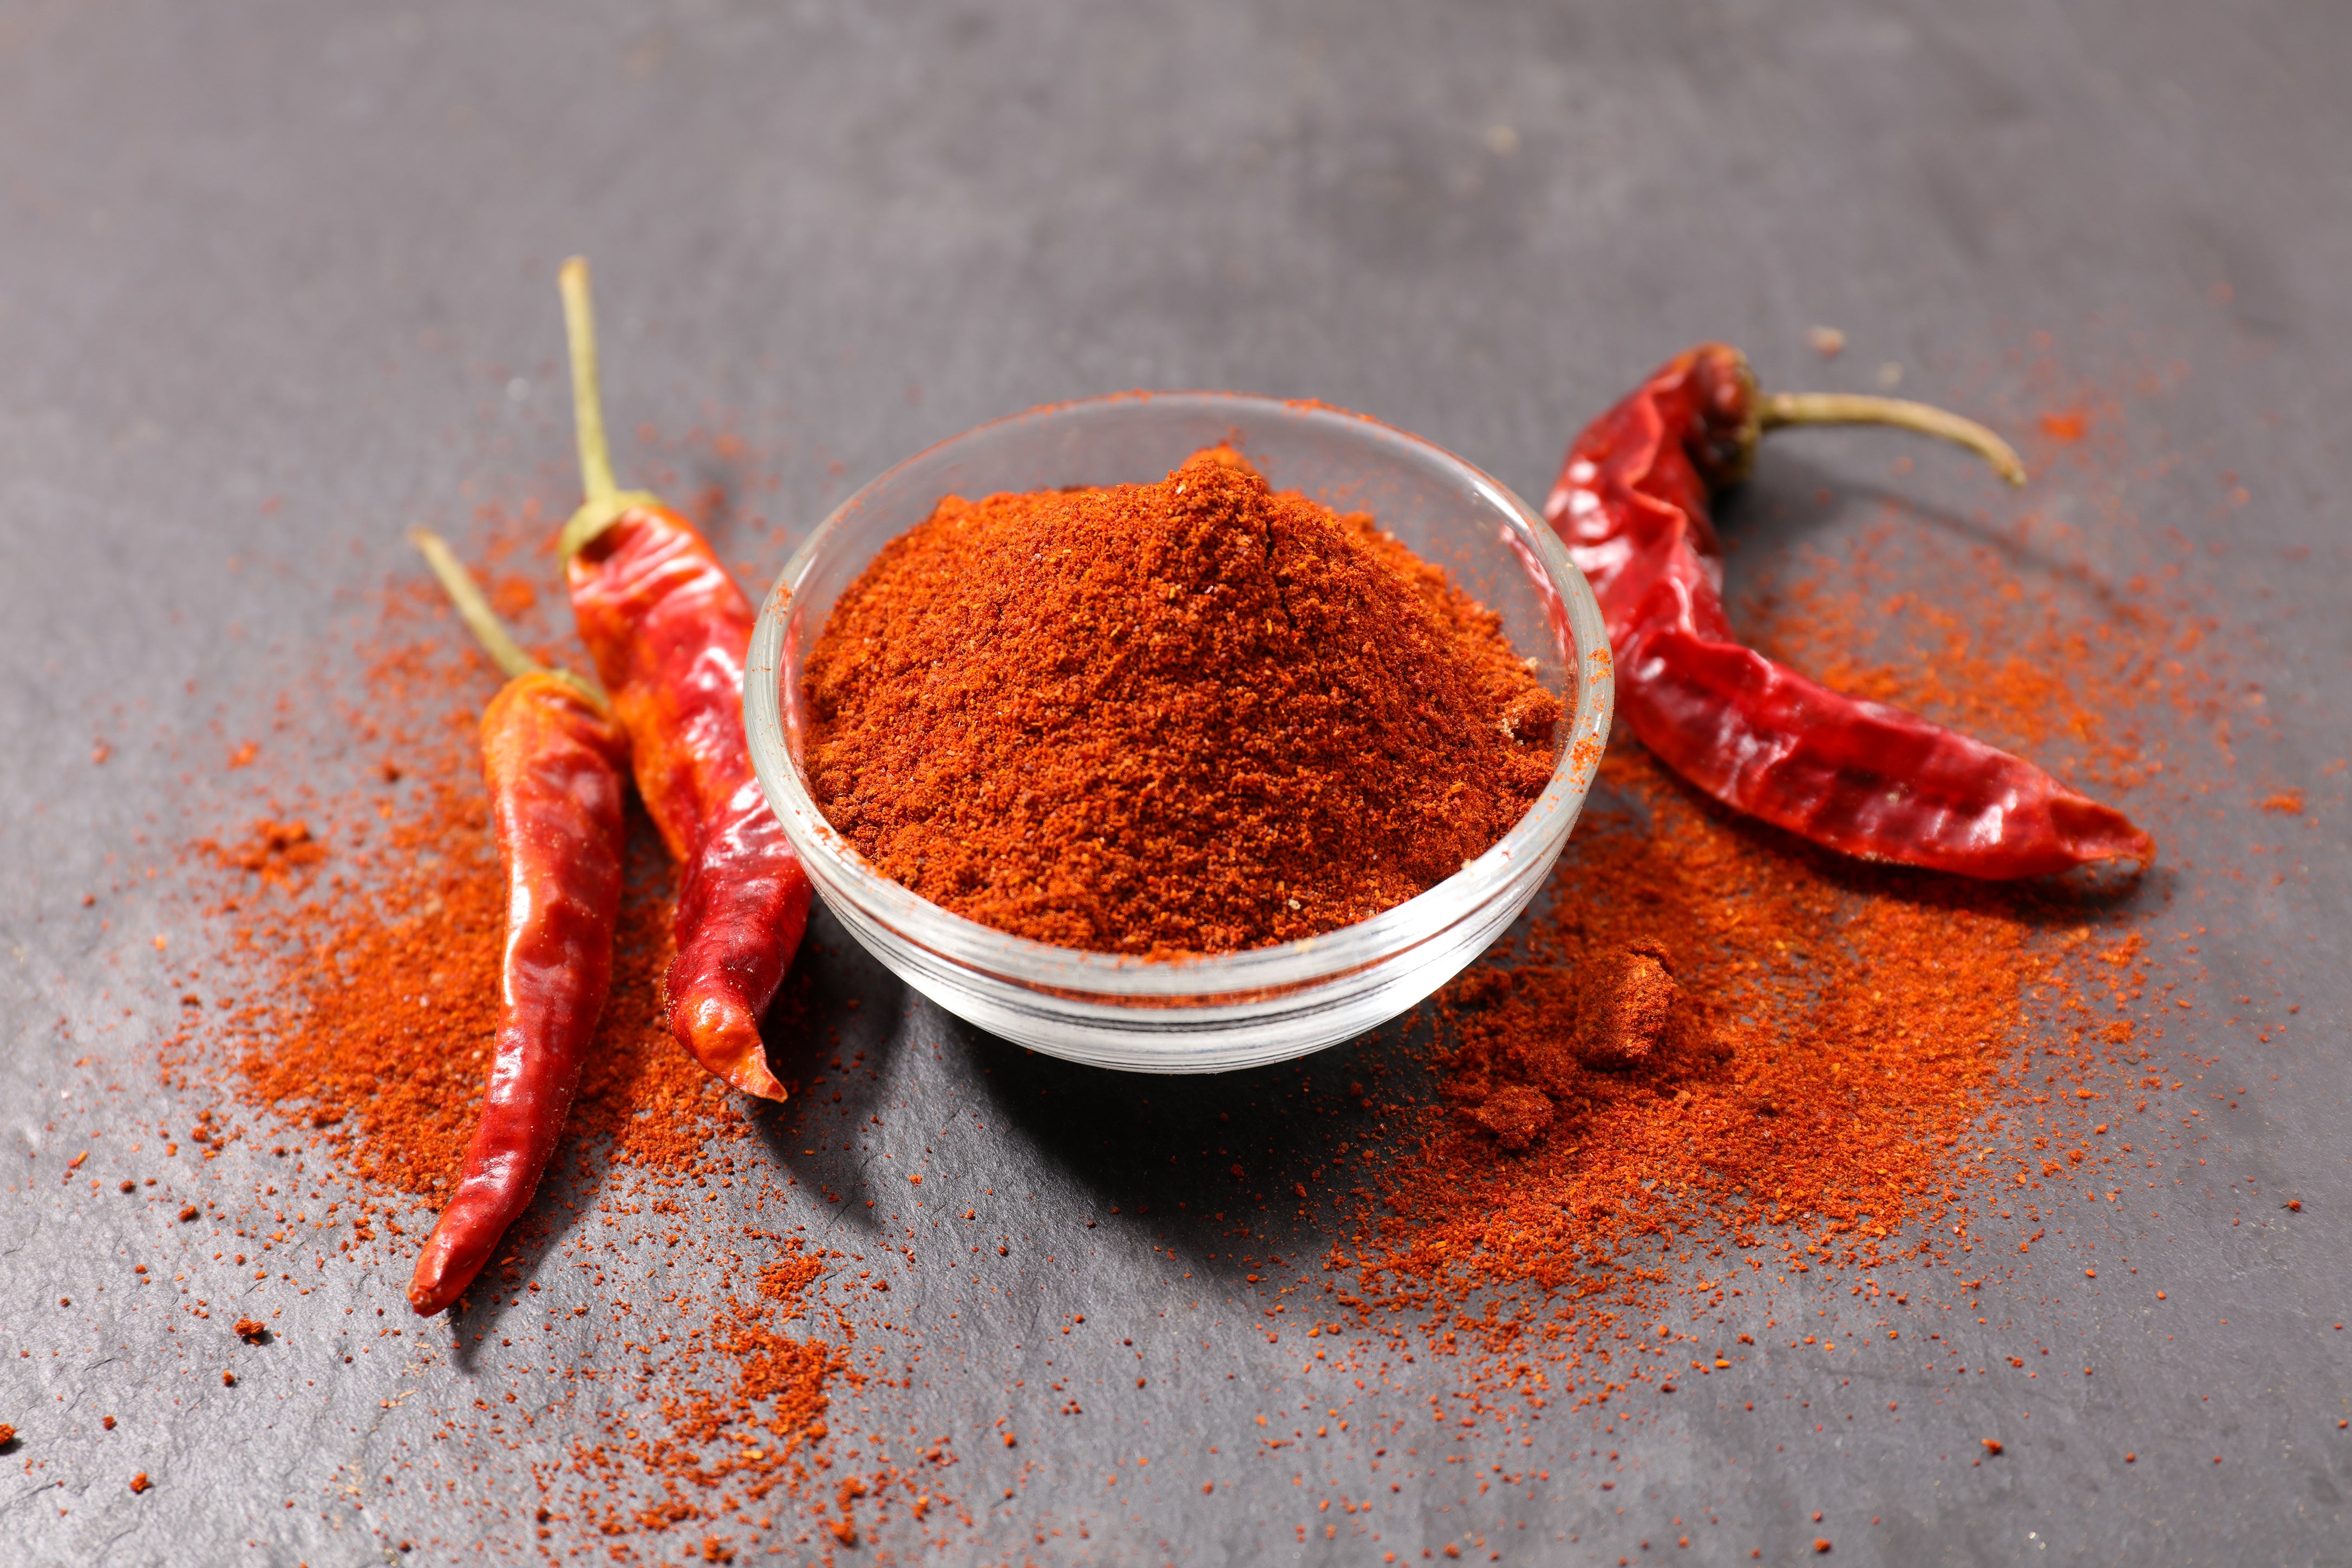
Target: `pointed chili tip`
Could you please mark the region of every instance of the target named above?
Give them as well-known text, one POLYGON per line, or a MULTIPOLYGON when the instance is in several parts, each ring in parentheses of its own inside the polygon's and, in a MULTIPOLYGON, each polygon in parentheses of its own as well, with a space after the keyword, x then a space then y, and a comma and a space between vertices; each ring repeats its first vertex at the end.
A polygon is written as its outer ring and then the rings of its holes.
POLYGON ((405 1297, 413 1310, 421 1318, 434 1317, 455 1303, 480 1270, 478 1260, 470 1268, 451 1255, 438 1223, 417 1260, 405 1297))
POLYGON ((670 1021, 675 1037, 706 1069, 733 1088, 755 1097, 782 1102, 788 1097, 785 1089, 766 1066, 764 1047, 755 1016, 733 995, 713 993, 705 985, 672 1001, 670 1021))
POLYGON ((781 1103, 788 1100, 788 1091, 761 1061, 753 1058, 745 1060, 722 1076, 734 1088, 756 1097, 781 1103))
POLYGON ((2118 810, 2079 795, 2063 793, 2051 802, 2052 824, 2056 835, 2078 864, 2129 860, 2135 875, 2154 866, 2158 852, 2154 837, 2118 810))

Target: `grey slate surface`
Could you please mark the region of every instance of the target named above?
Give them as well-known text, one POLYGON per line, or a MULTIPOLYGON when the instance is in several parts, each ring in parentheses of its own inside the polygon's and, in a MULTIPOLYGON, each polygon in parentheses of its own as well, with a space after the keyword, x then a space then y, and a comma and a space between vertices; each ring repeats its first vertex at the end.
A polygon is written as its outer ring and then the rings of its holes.
MULTIPOLYGON (((2338 1563, 2352 1559, 2347 1304, 2346 870, 2347 555, 2343 503, 2352 341, 2352 27, 2336 4, 1532 4, 847 5, 177 5, 149 1, 0 9, 0 1019, 7 1156, 0 1275, 0 1559, 23 1563, 478 1561, 477 1540, 533 1552, 518 1472, 453 1468, 462 1498, 372 1486, 490 1372, 425 1352, 341 1368, 344 1309, 396 1303, 396 1273, 329 1275, 234 1392, 212 1387, 222 1345, 167 1335, 115 1286, 135 1256, 168 1278, 194 1256, 156 1204, 82 1199, 56 1174, 81 1103, 153 1126, 184 1114, 151 1064, 173 1010, 138 967, 163 906, 140 878, 221 803, 183 779, 184 755, 257 733, 404 555, 399 525, 559 482, 569 456, 550 275, 575 249, 597 260, 617 428, 731 423, 769 456, 778 484, 722 541, 761 580, 833 500, 919 445, 1031 403, 1136 385, 1226 386, 1332 400, 1421 431, 1538 497, 1570 431, 1675 347, 1710 334, 1747 345, 1772 382, 1861 387, 1894 362, 1907 393, 2029 420, 2039 331, 2079 375, 2134 388, 2128 533, 2061 471, 2034 498, 2125 567, 2160 546, 2238 646, 2238 760, 2156 809, 2168 870, 2145 891, 2155 933, 2203 925, 2201 994, 2301 1006, 2281 1045, 2209 1028, 2219 1079, 2259 1087, 2214 1118, 2207 1188, 2118 1221, 2123 1252, 2168 1292, 1988 1295, 1990 1328, 1951 1334, 1969 1365, 2036 1343, 2099 1376, 1969 1390, 1874 1421, 1895 1384, 1765 1359, 1595 1448, 1591 1422, 1558 1415, 1507 1458, 1555 1481, 1478 1496, 1482 1435, 1459 1481, 1423 1475, 1326 1542, 1317 1497, 1369 1489, 1361 1429, 1295 1470, 1238 1457, 1251 1413, 1320 1394, 1283 1350, 1204 1325, 1251 1310, 1246 1286, 1188 1261, 1206 1240, 1163 1217, 1190 1190, 1162 1158, 1226 1109, 1276 1162, 1292 1072, 1148 1087, 1023 1056, 909 999, 831 932, 820 993, 860 995, 880 1148, 929 1146, 942 1197, 996 1193, 999 1227, 1029 1240, 984 1280, 1031 1305, 942 1322, 952 1276, 906 1266, 925 1381, 863 1397, 882 1422, 961 1436, 977 1524, 940 1552, 884 1537, 877 1559, 1373 1563, 1482 1537, 1508 1562, 1792 1560, 1827 1535, 1839 1563, 2338 1563), (1056 1425, 1035 1346, 1066 1310, 1137 1340, 1068 1341, 1090 1416, 1056 1425), (1832 1432, 1726 1414, 1797 1391, 1832 1432), (2279 786, 2306 787, 2313 812, 2290 827, 2251 805, 2279 786), (1153 1464, 1108 1503, 1102 1468, 1139 1454, 1153 1464), (1803 348, 1817 321, 1849 334, 1834 365, 1803 348), (978 1443, 999 1415, 1028 1435, 1016 1456, 978 1443), (2011 1441, 1999 1466, 1961 1460, 1991 1430, 2011 1441)), ((1748 542, 1733 574, 1869 529, 1889 448, 1870 436, 1788 437, 1728 523, 1748 542)), ((1958 529, 2018 508, 1958 462, 1921 459, 1901 494, 1958 529)), ((247 1149, 179 1189, 252 1178, 247 1149)), ((1337 1082, 1378 1038, 1308 1064, 1337 1082)), ((1314 1255, 1304 1222, 1271 1250, 1314 1255)))

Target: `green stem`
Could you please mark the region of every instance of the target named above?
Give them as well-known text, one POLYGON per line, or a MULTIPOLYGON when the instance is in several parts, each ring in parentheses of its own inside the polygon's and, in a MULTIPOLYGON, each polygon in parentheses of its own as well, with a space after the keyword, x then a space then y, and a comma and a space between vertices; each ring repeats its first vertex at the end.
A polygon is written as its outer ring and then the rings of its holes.
POLYGON ((563 302, 572 374, 576 436, 584 496, 592 503, 606 501, 617 489, 603 422, 590 272, 584 257, 569 258, 559 271, 559 285, 563 302))
POLYGON ((563 302, 572 374, 576 437, 585 501, 567 523, 560 542, 560 554, 567 561, 633 506, 655 502, 650 493, 617 489, 602 412, 590 271, 584 257, 569 258, 559 271, 559 285, 563 302))
POLYGON ((498 668, 510 679, 531 674, 552 673, 603 707, 603 696, 591 683, 567 670, 550 671, 523 649, 452 550, 436 533, 420 526, 410 528, 408 537, 424 556, 463 621, 498 668))
POLYGON ((423 527, 411 528, 408 537, 423 554, 465 624, 497 667, 509 679, 545 669, 520 647, 457 556, 438 535, 423 527))
POLYGON ((1768 394, 1759 404, 1759 429, 1768 430, 1786 425, 1874 424, 1902 427, 1957 443, 1982 456, 2011 486, 2023 486, 2027 475, 2014 448, 1986 426, 1942 409, 1909 400, 1851 394, 1768 394))

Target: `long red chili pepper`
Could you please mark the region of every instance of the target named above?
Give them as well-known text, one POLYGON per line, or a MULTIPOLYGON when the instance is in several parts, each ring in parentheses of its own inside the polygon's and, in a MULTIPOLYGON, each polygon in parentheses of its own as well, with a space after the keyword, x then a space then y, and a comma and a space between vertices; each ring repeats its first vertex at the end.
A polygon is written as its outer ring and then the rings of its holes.
POLYGON ((566 526, 562 542, 575 618, 629 738, 639 794, 681 869, 674 921, 677 952, 665 981, 672 1032, 708 1069, 743 1091, 780 1100, 786 1093, 764 1061, 758 1023, 782 982, 804 930, 813 888, 766 802, 751 765, 742 715, 744 666, 754 620, 753 607, 691 524, 650 494, 617 490, 603 431, 587 264, 575 257, 562 268, 585 502, 566 526))
POLYGON ((1987 456, 2015 484, 2024 479, 2015 453, 1982 426, 1916 403, 1832 395, 1760 395, 1745 356, 1723 344, 1703 344, 1678 355, 1576 437, 1544 510, 1601 599, 1615 661, 1618 709, 1643 743, 1676 772, 1724 803, 1847 854, 1991 879, 2041 876, 2105 860, 2153 861, 2154 839, 2120 813, 2077 794, 2025 761, 1893 707, 1833 692, 1740 645, 1722 607, 1720 549, 1707 510, 1716 491, 1746 477, 1761 431, 1782 424, 1871 422, 1900 425, 1958 441, 1987 456))
POLYGON ((511 678, 487 707, 480 725, 484 768, 508 888, 501 1016, 481 1121, 468 1147, 457 1190, 425 1243, 407 1293, 416 1313, 431 1317, 454 1302, 484 1267, 502 1234, 526 1207, 554 1150, 609 989, 614 929, 622 885, 626 741, 594 692, 573 677, 541 668, 513 643, 461 566, 438 538, 419 530, 412 536, 493 658, 511 678))

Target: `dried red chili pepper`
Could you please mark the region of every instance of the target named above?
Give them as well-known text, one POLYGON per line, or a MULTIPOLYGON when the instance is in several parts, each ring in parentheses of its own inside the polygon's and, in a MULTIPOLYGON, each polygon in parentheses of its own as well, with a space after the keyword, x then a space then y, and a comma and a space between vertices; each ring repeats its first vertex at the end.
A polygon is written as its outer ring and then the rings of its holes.
POLYGON ((508 886, 508 910, 502 965, 503 1009, 480 1122, 467 1150, 457 1189, 425 1245, 407 1292, 417 1314, 431 1317, 454 1302, 479 1273, 504 1231, 525 1209, 554 1150, 608 992, 622 881, 626 741, 598 694, 575 677, 541 668, 512 641, 463 568, 438 538, 419 529, 412 534, 462 615, 509 680, 485 709, 481 728, 484 771, 508 886))
POLYGON ((2076 794, 2029 763, 1900 710, 1832 691, 1740 645, 1721 603, 1721 552, 1707 510, 1716 492, 1747 476, 1761 432, 1783 424, 1890 423, 1956 440, 1981 453, 2016 484, 2024 479, 2016 455, 1988 429, 1939 410, 1899 400, 1827 395, 1760 395, 1745 356, 1723 344, 1703 344, 1678 355, 1576 437, 1544 510, 1600 596, 1616 663, 1618 710, 1645 746, 1689 781, 1727 805, 1846 853, 1993 879, 2050 874, 2105 860, 2152 861, 2154 839, 2117 811, 2076 794))
POLYGON ((587 267, 576 257, 562 268, 585 501, 563 530, 562 543, 575 619, 630 741, 639 794, 681 869, 674 922, 677 951, 665 984, 672 1032, 706 1068, 740 1090, 781 1100, 786 1093, 764 1061, 759 1023, 792 961, 804 928, 813 889, 751 769, 742 714, 744 667, 754 620, 753 607, 691 524, 650 494, 616 489, 602 425, 587 267))

